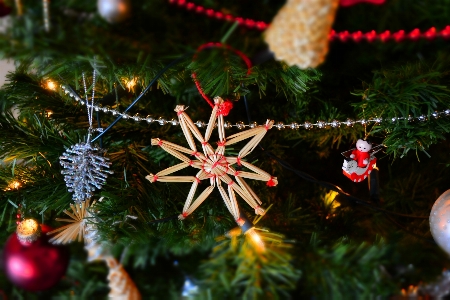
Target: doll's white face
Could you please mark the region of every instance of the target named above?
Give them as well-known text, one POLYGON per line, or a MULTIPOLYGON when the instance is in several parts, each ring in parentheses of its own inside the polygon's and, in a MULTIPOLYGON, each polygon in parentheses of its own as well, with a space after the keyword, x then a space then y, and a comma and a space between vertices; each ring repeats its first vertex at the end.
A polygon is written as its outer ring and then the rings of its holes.
POLYGON ((361 139, 359 139, 356 144, 356 147, 359 151, 364 152, 368 152, 372 147, 372 145, 368 143, 368 142, 361 139))

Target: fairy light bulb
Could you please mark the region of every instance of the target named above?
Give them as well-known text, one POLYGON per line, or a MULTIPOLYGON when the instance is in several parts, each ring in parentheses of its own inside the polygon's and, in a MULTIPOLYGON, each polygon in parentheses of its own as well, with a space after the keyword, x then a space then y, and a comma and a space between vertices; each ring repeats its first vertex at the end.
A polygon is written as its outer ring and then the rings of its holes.
POLYGON ((41 233, 41 230, 40 226, 36 220, 32 219, 25 219, 19 223, 16 230, 17 237, 19 241, 23 244, 29 244, 35 241, 39 238, 41 233))
POLYGON ((418 292, 418 286, 409 285, 408 289, 404 289, 404 287, 401 291, 402 296, 408 297, 417 296, 418 292))
POLYGON ((137 80, 136 78, 131 78, 133 79, 124 79, 125 85, 129 91, 134 91, 134 87, 136 86, 137 80))
POLYGON ((21 187, 21 183, 19 181, 15 180, 11 182, 10 182, 6 188, 3 190, 6 191, 16 190, 19 189, 21 187))
POLYGON ((255 248, 257 252, 261 252, 265 251, 265 246, 260 235, 256 232, 255 227, 253 227, 253 223, 247 218, 245 214, 241 213, 240 212, 240 216, 237 221, 238 227, 239 225, 239 230, 229 231, 227 235, 232 236, 233 233, 237 235, 241 233, 242 233, 247 237, 250 242, 255 248))
POLYGON ((339 193, 335 191, 329 191, 325 196, 323 200, 324 200, 324 203, 328 206, 330 206, 333 211, 338 207, 340 206, 340 203, 335 200, 336 197, 339 193))
POLYGON ((57 86, 58 85, 54 84, 56 83, 50 80, 47 80, 45 86, 47 89, 55 91, 57 86))
POLYGON ((254 228, 250 228, 245 234, 246 235, 250 238, 249 239, 251 242, 255 247, 258 252, 262 252, 265 251, 265 246, 260 236, 255 230, 254 228))

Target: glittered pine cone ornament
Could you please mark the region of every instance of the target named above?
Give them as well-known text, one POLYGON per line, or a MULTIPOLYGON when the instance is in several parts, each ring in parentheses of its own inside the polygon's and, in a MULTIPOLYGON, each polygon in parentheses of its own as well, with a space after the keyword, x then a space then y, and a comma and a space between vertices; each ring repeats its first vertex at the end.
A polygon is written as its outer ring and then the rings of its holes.
POLYGON ((290 66, 295 65, 303 69, 311 67, 316 67, 323 62, 328 51, 328 47, 329 33, 334 20, 337 8, 339 4, 339 0, 288 0, 275 17, 265 34, 265 40, 274 54, 276 59, 284 61, 290 66))

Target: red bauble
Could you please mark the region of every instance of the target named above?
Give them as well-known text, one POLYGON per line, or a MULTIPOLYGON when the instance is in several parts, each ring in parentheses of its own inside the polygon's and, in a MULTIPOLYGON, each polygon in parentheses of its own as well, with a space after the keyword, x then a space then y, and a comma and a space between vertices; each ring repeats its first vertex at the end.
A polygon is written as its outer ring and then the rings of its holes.
POLYGON ((10 236, 4 247, 3 255, 5 272, 10 281, 20 288, 30 291, 36 291, 48 289, 55 285, 64 275, 68 265, 69 257, 69 253, 67 248, 63 246, 57 246, 49 243, 46 233, 52 230, 49 226, 40 224, 42 234, 37 240, 27 245, 22 244, 18 239, 16 233, 10 236))
POLYGON ((0 0, 0 17, 2 17, 10 14, 11 12, 11 7, 5 5, 4 1, 2 0, 0 0))

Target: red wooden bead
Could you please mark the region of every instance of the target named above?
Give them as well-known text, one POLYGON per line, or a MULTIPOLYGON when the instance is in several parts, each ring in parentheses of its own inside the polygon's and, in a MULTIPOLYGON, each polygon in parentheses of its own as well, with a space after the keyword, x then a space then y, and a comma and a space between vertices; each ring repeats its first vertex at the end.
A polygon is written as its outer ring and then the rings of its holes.
POLYGON ((389 30, 386 30, 386 31, 380 34, 380 40, 383 42, 387 41, 391 36, 391 34, 389 30))
POLYGON ((433 27, 431 28, 425 33, 425 37, 430 40, 436 37, 436 29, 437 28, 433 27))
POLYGON ((235 20, 237 22, 240 24, 243 24, 244 23, 244 19, 241 17, 236 17, 235 20))
POLYGON ((225 15, 225 20, 230 21, 234 21, 234 16, 233 16, 229 14, 225 15))
POLYGON ((409 33, 409 37, 413 40, 417 40, 420 36, 421 35, 420 30, 416 28, 417 29, 415 29, 409 33))
POLYGON ((365 34, 365 36, 366 40, 370 42, 376 39, 377 35, 375 31, 373 30, 365 34))
POLYGON ((400 42, 405 38, 405 31, 403 30, 401 30, 393 34, 393 36, 395 40, 395 41, 400 42))

